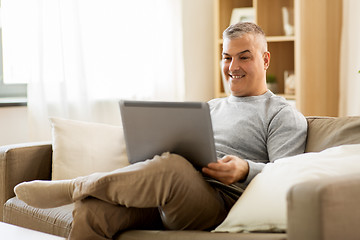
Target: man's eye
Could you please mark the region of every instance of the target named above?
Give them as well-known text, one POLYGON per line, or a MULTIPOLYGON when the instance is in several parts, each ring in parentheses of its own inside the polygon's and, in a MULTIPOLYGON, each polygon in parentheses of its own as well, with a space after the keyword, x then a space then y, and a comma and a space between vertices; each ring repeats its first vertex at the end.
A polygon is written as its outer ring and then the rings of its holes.
POLYGON ((248 57, 244 56, 240 58, 242 60, 246 60, 250 58, 248 57))
POLYGON ((223 60, 226 61, 231 61, 231 58, 229 57, 223 57, 223 60))

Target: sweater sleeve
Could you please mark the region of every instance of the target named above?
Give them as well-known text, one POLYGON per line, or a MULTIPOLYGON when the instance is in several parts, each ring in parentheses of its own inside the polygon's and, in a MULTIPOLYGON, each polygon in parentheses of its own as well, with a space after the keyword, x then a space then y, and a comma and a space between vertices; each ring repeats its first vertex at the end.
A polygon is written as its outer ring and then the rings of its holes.
MULTIPOLYGON (((290 106, 288 106, 281 109, 269 122, 268 128, 267 149, 269 162, 273 162, 278 159, 304 153, 307 134, 307 122, 304 116, 300 113, 290 106)), ((265 161, 258 162, 250 160, 246 160, 249 165, 249 172, 247 177, 244 181, 237 184, 244 188, 245 188, 256 175, 262 171, 266 164, 265 161)))

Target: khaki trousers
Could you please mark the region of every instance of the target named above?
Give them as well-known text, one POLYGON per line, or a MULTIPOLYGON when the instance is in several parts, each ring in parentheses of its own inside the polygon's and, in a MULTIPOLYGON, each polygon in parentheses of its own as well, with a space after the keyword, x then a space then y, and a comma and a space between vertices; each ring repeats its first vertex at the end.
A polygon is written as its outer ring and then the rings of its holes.
POLYGON ((174 230, 201 230, 210 229, 222 222, 228 213, 230 200, 203 180, 201 173, 195 170, 187 160, 176 154, 165 153, 160 156, 155 156, 153 159, 138 163, 107 173, 97 173, 76 179, 73 197, 75 204, 73 224, 69 239, 73 240, 82 239, 110 239, 118 233, 127 229, 140 229, 163 228, 174 230))

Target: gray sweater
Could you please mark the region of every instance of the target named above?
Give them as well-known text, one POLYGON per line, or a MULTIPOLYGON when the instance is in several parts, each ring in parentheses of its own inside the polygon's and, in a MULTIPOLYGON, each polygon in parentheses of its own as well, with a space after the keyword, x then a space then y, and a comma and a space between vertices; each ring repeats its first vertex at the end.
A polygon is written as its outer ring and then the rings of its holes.
POLYGON ((235 155, 248 161, 249 167, 249 174, 244 182, 236 184, 244 189, 255 176, 262 170, 266 163, 271 162, 283 157, 299 154, 304 152, 307 133, 307 123, 305 117, 289 104, 284 98, 274 95, 270 90, 261 96, 239 97, 230 96, 226 98, 216 99, 209 101, 211 115, 213 126, 215 142, 218 157, 220 158, 226 155, 235 155))

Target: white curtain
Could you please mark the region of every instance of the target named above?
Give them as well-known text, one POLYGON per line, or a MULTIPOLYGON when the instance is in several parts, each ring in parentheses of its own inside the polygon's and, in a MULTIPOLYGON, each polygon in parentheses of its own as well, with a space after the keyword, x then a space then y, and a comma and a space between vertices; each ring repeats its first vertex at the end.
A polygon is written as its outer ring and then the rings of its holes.
POLYGON ((356 0, 343 0, 343 18, 342 27, 341 50, 340 82, 340 93, 339 116, 351 116, 360 115, 360 39, 360 1, 356 0))
POLYGON ((120 115, 117 103, 119 99, 161 100, 174 101, 184 100, 184 90, 181 12, 181 0, 37 0, 2 0, 4 61, 4 78, 14 82, 26 81, 28 85, 28 106, 31 140, 50 140, 49 116, 53 116, 114 124, 120 124, 120 115))

